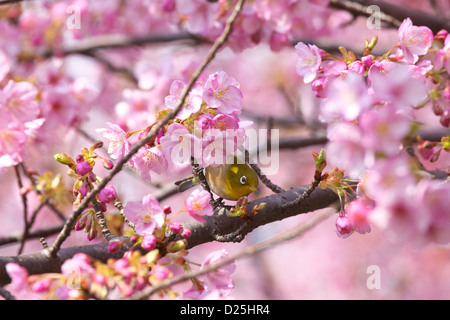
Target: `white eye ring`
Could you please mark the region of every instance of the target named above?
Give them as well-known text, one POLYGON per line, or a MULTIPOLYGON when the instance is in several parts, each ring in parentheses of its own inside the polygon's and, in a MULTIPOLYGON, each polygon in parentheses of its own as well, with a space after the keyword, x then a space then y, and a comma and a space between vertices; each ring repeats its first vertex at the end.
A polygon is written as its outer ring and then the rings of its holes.
POLYGON ((240 183, 243 185, 247 184, 247 177, 244 175, 240 177, 240 183))

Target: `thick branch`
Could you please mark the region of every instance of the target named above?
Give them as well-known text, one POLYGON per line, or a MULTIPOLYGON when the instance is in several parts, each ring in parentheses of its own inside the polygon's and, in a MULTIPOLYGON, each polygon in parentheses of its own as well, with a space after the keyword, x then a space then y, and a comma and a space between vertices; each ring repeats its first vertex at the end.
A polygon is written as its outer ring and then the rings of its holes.
POLYGON ((94 50, 120 48, 128 48, 128 47, 154 43, 170 42, 184 40, 188 40, 202 42, 207 42, 198 36, 185 32, 179 32, 181 33, 165 34, 154 34, 143 36, 137 36, 133 37, 128 35, 119 35, 115 34, 111 35, 104 35, 88 38, 80 41, 70 47, 59 49, 47 49, 39 53, 38 56, 48 58, 52 56, 68 55, 73 54, 86 54, 91 55, 94 50))
MULTIPOLYGON (((283 204, 285 204, 298 199, 309 186, 303 186, 252 201, 247 206, 247 212, 251 212, 255 205, 265 202, 268 205, 256 215, 245 229, 245 234, 242 234, 242 238, 251 231, 260 226, 301 214, 307 213, 330 206, 338 200, 338 196, 330 190, 316 190, 306 199, 299 204, 288 208, 283 208, 283 204)), ((204 243, 211 242, 219 235, 226 235, 238 230, 245 221, 239 217, 230 217, 224 212, 220 212, 212 217, 206 217, 206 223, 201 223, 195 220, 186 221, 182 226, 190 229, 192 234, 188 241, 188 249, 204 243)))
MULTIPOLYGON (((285 219, 296 215, 310 212, 327 207, 338 201, 337 195, 330 190, 316 190, 306 199, 301 204, 284 209, 282 208, 284 204, 296 199, 310 186, 303 186, 249 202, 246 210, 250 213, 254 206, 260 203, 264 202, 268 205, 256 215, 245 230, 243 236, 258 227, 272 222, 285 219)), ((85 253, 93 258, 104 261, 110 258, 117 258, 121 256, 125 250, 129 248, 131 244, 127 243, 122 247, 121 252, 112 254, 107 251, 108 242, 93 245, 81 246, 60 249, 55 259, 48 259, 44 251, 30 254, 12 257, 0 257, 0 285, 4 285, 10 281, 5 270, 5 265, 9 262, 15 262, 25 267, 30 274, 34 274, 52 272, 59 272, 61 264, 66 260, 71 258, 76 253, 85 253)), ((207 218, 205 223, 201 223, 195 220, 190 220, 184 223, 182 226, 190 229, 192 233, 188 241, 188 245, 187 249, 206 243, 214 241, 216 236, 229 234, 239 229, 245 220, 238 217, 228 217, 225 212, 218 212, 213 216, 207 218)))

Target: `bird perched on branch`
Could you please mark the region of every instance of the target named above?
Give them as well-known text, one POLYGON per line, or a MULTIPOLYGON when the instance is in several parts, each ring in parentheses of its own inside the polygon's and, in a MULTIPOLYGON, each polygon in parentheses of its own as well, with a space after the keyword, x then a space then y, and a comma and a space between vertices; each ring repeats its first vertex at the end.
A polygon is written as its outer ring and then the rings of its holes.
MULTIPOLYGON (((205 168, 205 177, 211 191, 223 199, 232 200, 237 200, 240 198, 248 195, 256 190, 258 186, 258 176, 246 163, 239 163, 238 158, 234 155, 234 161, 230 164, 226 163, 216 166, 209 166, 205 168)), ((201 183, 198 177, 193 175, 184 179, 180 180, 175 183, 178 187, 178 191, 181 192, 201 183)))

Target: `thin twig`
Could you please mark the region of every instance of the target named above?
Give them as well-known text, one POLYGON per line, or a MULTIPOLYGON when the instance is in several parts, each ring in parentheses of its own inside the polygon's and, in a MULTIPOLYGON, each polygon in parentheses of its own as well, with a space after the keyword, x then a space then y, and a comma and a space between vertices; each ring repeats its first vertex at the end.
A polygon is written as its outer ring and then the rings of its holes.
POLYGON ((28 215, 28 203, 26 193, 22 191, 23 185, 19 170, 19 165, 14 166, 17 182, 21 196, 23 207, 23 217, 24 227, 23 236, 21 240, 19 249, 18 250, 18 255, 20 255, 23 251, 24 247, 28 234, 29 230, 28 215))
MULTIPOLYGON (((50 236, 56 234, 62 230, 63 226, 64 225, 57 225, 55 226, 50 227, 34 230, 29 230, 27 237, 27 240, 35 239, 37 238, 50 236)), ((14 233, 0 238, 0 246, 15 243, 20 241, 24 238, 24 234, 21 232, 17 232, 19 233, 14 233)))
POLYGON ((317 178, 319 179, 314 179, 314 180, 307 190, 306 190, 296 199, 287 203, 284 203, 281 208, 284 210, 290 207, 298 206, 299 205, 306 199, 310 196, 312 192, 316 189, 319 184, 321 180, 321 178, 317 178))
POLYGON ((126 222, 128 226, 134 230, 135 228, 135 224, 129 221, 126 217, 124 213, 124 210, 122 202, 117 198, 116 198, 113 203, 114 206, 119 210, 119 214, 121 215, 124 220, 125 224, 126 222))
POLYGON ((107 226, 105 217, 102 211, 101 212, 100 204, 97 200, 93 200, 93 207, 95 211, 95 215, 101 231, 104 237, 108 242, 112 240, 114 237, 111 232, 107 226))
MULTIPOLYGON (((35 178, 29 171, 23 161, 20 164, 21 169, 29 180, 32 185, 33 189, 34 190, 35 190, 38 195, 42 195, 42 192, 36 187, 37 183, 35 178)), ((66 219, 63 213, 58 209, 47 199, 43 204, 46 205, 59 217, 61 221, 65 221, 66 219)), ((41 209, 39 207, 39 210, 35 209, 29 223, 30 223, 30 228, 31 228, 35 221, 37 212, 41 209)))
POLYGON ((252 163, 249 162, 249 154, 248 150, 245 149, 245 161, 250 165, 253 170, 258 176, 261 181, 271 190, 276 193, 280 193, 284 191, 281 187, 278 186, 273 183, 268 179, 266 175, 263 174, 261 170, 256 164, 252 163))
MULTIPOLYGON (((154 43, 169 42, 183 40, 191 40, 203 42, 206 42, 206 40, 196 35, 185 32, 179 32, 181 33, 165 34, 154 34, 143 36, 139 36, 131 37, 127 35, 114 34, 112 35, 104 35, 87 38, 78 42, 71 47, 58 49, 47 49, 37 54, 37 56, 47 58, 54 56, 77 54, 86 54, 91 55, 94 50, 120 48, 140 45, 154 43)), ((31 59, 37 58, 35 56, 28 57, 31 59)))

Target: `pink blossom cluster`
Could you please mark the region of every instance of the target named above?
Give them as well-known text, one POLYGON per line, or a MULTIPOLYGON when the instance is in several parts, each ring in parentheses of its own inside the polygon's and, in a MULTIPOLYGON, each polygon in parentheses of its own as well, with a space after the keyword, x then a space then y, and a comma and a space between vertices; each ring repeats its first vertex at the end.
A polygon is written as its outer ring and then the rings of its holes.
POLYGON ((96 88, 83 76, 75 79, 64 73, 62 60, 55 59, 38 65, 32 77, 36 77, 36 81, 27 80, 19 81, 13 80, 12 63, 0 48, 0 60, 2 64, 0 74, 0 172, 7 168, 16 165, 26 159, 28 151, 39 150, 41 146, 46 146, 59 140, 55 133, 62 128, 73 128, 86 118, 91 105, 96 98, 98 93, 96 88))
MULTIPOLYGON (((0 84, 0 173, 8 168, 16 165, 23 161, 26 156, 26 150, 36 139, 37 133, 45 121, 41 114, 40 104, 37 100, 38 90, 34 85, 28 82, 24 81, 17 82, 10 79, 3 88, 0 84)), ((8 66, 8 63, 6 63, 5 70, 8 66)), ((0 73, 0 83, 2 79, 0 73)))
MULTIPOLYGON (((169 76, 174 66, 172 61, 166 61, 162 58, 154 65, 144 57, 138 57, 138 61, 132 68, 139 85, 136 89, 125 88, 116 77, 109 77, 99 70, 92 79, 86 76, 77 76, 72 63, 68 59, 58 58, 58 50, 71 46, 85 38, 110 34, 145 35, 152 33, 170 33, 179 32, 180 28, 209 39, 215 39, 222 30, 235 2, 222 0, 215 2, 193 0, 187 1, 163 0, 144 2, 137 0, 128 1, 126 6, 119 0, 109 1, 107 7, 100 1, 74 0, 70 1, 44 1, 28 6, 24 11, 9 9, 8 19, 0 19, 0 88, 7 90, 22 90, 27 86, 37 91, 22 99, 40 100, 26 106, 29 119, 12 124, 8 116, 1 116, 2 139, 0 169, 13 166, 22 160, 31 141, 36 142, 36 148, 45 147, 60 141, 58 132, 76 127, 88 118, 88 114, 94 105, 104 108, 109 112, 115 107, 122 128, 127 132, 129 124, 143 126, 141 119, 154 117, 153 108, 160 107, 156 103, 173 81, 169 76), (50 48, 54 51, 55 57, 30 65, 26 60, 33 58, 35 53, 44 52, 50 48), (7 85, 8 79, 24 79, 19 86, 7 85), (104 82, 100 85, 96 78, 104 82)), ((236 21, 234 31, 227 42, 232 48, 239 51, 267 41, 274 51, 290 45, 290 41, 305 34, 328 34, 334 30, 325 23, 332 19, 345 22, 345 17, 328 9, 328 1, 262 1, 246 3, 241 18, 236 21), (312 16, 307 12, 315 12, 314 23, 310 23, 312 16)), ((179 119, 186 119, 191 111, 199 111, 199 94, 209 106, 224 114, 213 122, 211 129, 217 125, 222 132, 226 128, 235 128, 242 97, 238 85, 233 78, 218 74, 214 78, 204 79, 205 88, 195 87, 179 115, 179 119), (221 90, 234 98, 233 103, 224 100, 228 96, 219 97, 221 90)), ((138 159, 146 159, 135 166, 149 180, 151 171, 162 172, 167 168, 162 156, 157 149, 141 150, 138 159)), ((236 131, 232 134, 208 131, 202 139, 218 146, 242 144, 242 131, 236 131)), ((172 107, 184 84, 179 81, 173 83, 166 101, 166 107, 172 107)), ((124 60, 136 60, 132 52, 125 51, 120 55, 105 53, 107 57, 122 66, 124 60)), ((200 158, 208 165, 216 160, 212 146, 200 158)))
MULTIPOLYGON (((28 8, 22 13, 15 11, 11 12, 11 17, 18 20, 17 25, 2 20, 0 30, 4 30, 6 43, 12 45, 8 51, 15 55, 21 51, 30 53, 39 48, 51 47, 59 49, 80 39, 107 34, 126 34, 140 36, 152 33, 176 33, 180 28, 194 34, 210 39, 215 39, 222 31, 236 1, 166 0, 148 1, 130 0, 125 7, 120 0, 110 0, 105 7, 102 1, 72 0, 70 1, 43 1, 28 8)), ((279 50, 290 45, 290 40, 304 36, 331 34, 335 29, 328 24, 331 20, 335 26, 350 20, 348 15, 327 9, 329 0, 316 1, 298 0, 269 1, 265 0, 246 3, 241 17, 237 22, 228 43, 234 50, 240 51, 264 42, 269 43, 272 50, 279 50)))
MULTIPOLYGON (((189 299, 214 300, 221 299, 230 298, 230 294, 234 287, 234 282, 231 277, 231 275, 236 269, 236 262, 235 261, 218 268, 212 272, 206 273, 204 281, 194 281, 192 288, 184 292, 183 293, 183 299, 189 299)), ((205 268, 220 262, 228 257, 228 252, 223 249, 221 250, 211 252, 205 259, 201 266, 201 270, 205 268)))
MULTIPOLYGON (((113 168, 113 162, 100 156, 94 151, 102 147, 103 143, 99 142, 88 148, 83 147, 80 154, 78 154, 75 161, 64 153, 54 155, 55 160, 64 165, 69 167, 67 174, 71 177, 76 179, 73 185, 72 191, 75 198, 73 205, 75 208, 85 198, 87 194, 95 188, 101 178, 96 175, 93 170, 98 159, 105 169, 109 170, 113 168)), ((87 208, 77 219, 75 230, 79 231, 84 230, 87 235, 88 240, 90 241, 96 238, 99 228, 96 213, 97 211, 106 212, 108 204, 113 202, 118 197, 115 188, 110 185, 106 185, 96 196, 94 201, 90 202, 87 208)))
POLYGON ((142 237, 142 241, 141 246, 147 250, 152 250, 156 247, 157 243, 163 244, 166 239, 165 237, 166 231, 171 231, 176 234, 180 234, 182 238, 188 238, 190 235, 190 230, 182 227, 180 223, 172 220, 180 212, 186 211, 192 217, 198 221, 205 222, 204 216, 211 216, 215 213, 210 203, 211 197, 210 193, 204 190, 195 189, 186 200, 184 208, 169 218, 168 217, 172 212, 170 207, 161 208, 159 201, 149 194, 143 197, 142 201, 129 201, 124 208, 123 212, 125 216, 134 226, 133 228, 136 234, 142 237))
MULTIPOLYGON (((151 172, 158 174, 164 173, 171 166, 177 166, 190 162, 191 157, 194 157, 196 162, 205 167, 209 165, 217 165, 225 162, 226 156, 236 151, 245 141, 245 132, 240 123, 239 117, 242 107, 242 100, 243 96, 238 82, 223 71, 218 71, 199 81, 189 92, 181 109, 174 120, 160 130, 157 137, 153 143, 145 145, 128 162, 129 166, 139 172, 144 179, 151 180, 151 172)), ((120 159, 129 151, 133 143, 131 139, 132 134, 126 132, 117 124, 107 123, 109 128, 96 129, 108 143, 108 152, 113 159, 120 159)), ((186 85, 181 80, 174 80, 170 88, 169 94, 165 99, 166 109, 161 110, 160 114, 167 112, 175 107, 186 85)), ((138 140, 152 127, 142 130, 138 140)))
MULTIPOLYGON (((93 297, 100 299, 109 299, 128 298, 151 286, 156 286, 162 282, 173 277, 173 273, 167 264, 171 264, 182 268, 188 261, 184 258, 188 252, 184 250, 168 255, 170 263, 165 262, 159 263, 160 258, 157 250, 153 250, 143 255, 138 251, 127 251, 122 258, 116 260, 110 259, 106 264, 95 260, 83 253, 78 253, 63 263, 61 267, 61 273, 49 273, 37 275, 29 275, 26 269, 15 263, 8 263, 5 268, 12 282, 6 288, 19 299, 35 300, 47 299, 70 300, 78 300, 93 297)), ((183 298, 195 299, 227 297, 230 293, 234 286, 231 277, 236 265, 232 263, 219 268, 207 274, 205 278, 207 285, 190 290, 183 293, 183 298)), ((210 252, 202 264, 201 268, 217 263, 229 255, 225 250, 210 252)), ((194 283, 204 283, 198 279, 194 283)), ((175 292, 171 292, 172 297, 176 296, 175 292)))
MULTIPOLYGON (((449 127, 450 123, 448 116, 450 101, 448 93, 450 70, 448 66, 449 35, 444 30, 434 36, 429 28, 414 26, 408 17, 403 22, 398 31, 399 42, 394 53, 376 57, 370 53, 373 48, 367 43, 361 59, 341 48, 342 58, 333 57, 316 46, 299 43, 295 46, 298 57, 296 70, 306 83, 310 83, 317 97, 321 98, 320 119, 327 124, 327 161, 345 171, 350 178, 363 178, 358 186, 358 198, 349 204, 336 221, 338 235, 345 237, 356 231, 360 233, 369 232, 371 222, 384 229, 392 240, 419 243, 435 242, 448 244, 449 240, 445 235, 450 233, 450 207, 446 205, 443 195, 450 192, 450 184, 444 181, 422 178, 413 163, 408 158, 404 142, 416 136, 416 110, 430 105, 444 127, 449 127), (433 39, 444 41, 443 47, 432 51, 433 39)), ((439 142, 420 148, 427 159, 433 157, 435 161, 446 142, 439 142)))
POLYGON ((111 260, 105 264, 94 260, 83 253, 78 253, 63 263, 60 274, 29 275, 26 269, 14 263, 10 263, 5 267, 12 281, 8 289, 22 299, 45 299, 78 300, 93 296, 100 299, 117 299, 121 297, 129 297, 152 284, 156 284, 165 279, 169 278, 174 274, 166 267, 155 263, 158 257, 157 252, 150 252, 145 255, 129 251, 119 260, 111 260))

